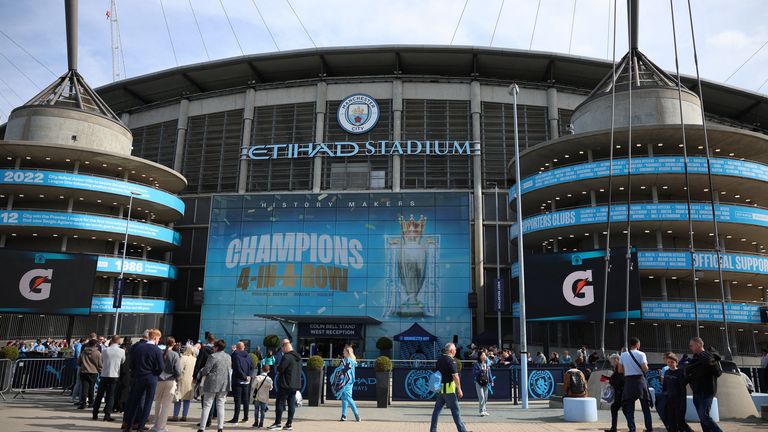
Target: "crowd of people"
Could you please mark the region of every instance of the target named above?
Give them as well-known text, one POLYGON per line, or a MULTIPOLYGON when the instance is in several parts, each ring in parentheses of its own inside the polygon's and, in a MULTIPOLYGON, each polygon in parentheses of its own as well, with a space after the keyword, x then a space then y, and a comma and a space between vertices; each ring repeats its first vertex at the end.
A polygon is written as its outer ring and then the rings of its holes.
MULTIPOLYGON (((537 366, 558 365, 569 366, 572 362, 578 367, 595 367, 600 359, 600 355, 595 351, 588 355, 587 347, 583 346, 572 355, 566 350, 561 353, 555 352, 551 352, 549 358, 542 352, 538 352, 534 355, 527 353, 527 360, 529 365, 537 366)), ((520 357, 511 349, 500 349, 494 345, 487 347, 481 347, 473 343, 468 346, 468 350, 463 355, 463 359, 473 361, 477 360, 480 354, 485 353, 490 364, 494 367, 506 367, 520 364, 520 357)), ((456 355, 461 358, 461 352, 456 355)))
MULTIPOLYGON (((121 431, 149 431, 147 424, 154 404, 154 423, 150 429, 154 432, 166 432, 168 422, 187 422, 192 400, 200 400, 202 413, 197 425, 199 431, 204 432, 216 420, 217 431, 222 431, 225 423, 248 423, 251 402, 254 408, 254 428, 264 428, 266 415, 268 411, 270 391, 276 388, 275 421, 267 430, 292 430, 297 401, 297 393, 301 385, 301 359, 288 339, 283 340, 276 355, 270 351, 261 359, 256 351, 254 359, 241 341, 232 347, 228 354, 226 342, 209 333, 202 343, 187 342, 183 344, 168 336, 164 338, 158 329, 149 329, 136 341, 116 335, 108 339, 93 334, 71 343, 72 358, 76 365, 76 380, 72 390, 72 400, 77 409, 91 409, 93 420, 100 420, 114 422, 116 414, 122 413, 121 431), (231 390, 235 404, 233 417, 225 422, 225 400, 231 390), (275 381, 269 376, 273 367, 276 373, 275 381), (287 414, 286 423, 282 423, 285 410, 287 414)), ((350 386, 344 405, 350 404, 357 421, 360 417, 352 399, 350 386)), ((354 354, 351 348, 345 356, 354 374, 354 354)))

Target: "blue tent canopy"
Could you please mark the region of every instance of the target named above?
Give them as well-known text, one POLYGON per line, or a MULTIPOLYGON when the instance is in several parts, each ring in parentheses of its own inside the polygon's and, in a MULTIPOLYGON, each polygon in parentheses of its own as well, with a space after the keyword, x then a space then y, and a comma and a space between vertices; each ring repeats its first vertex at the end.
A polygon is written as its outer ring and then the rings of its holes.
POLYGON ((427 331, 417 323, 414 323, 411 327, 404 331, 394 336, 393 338, 395 341, 406 342, 435 342, 438 338, 427 331))

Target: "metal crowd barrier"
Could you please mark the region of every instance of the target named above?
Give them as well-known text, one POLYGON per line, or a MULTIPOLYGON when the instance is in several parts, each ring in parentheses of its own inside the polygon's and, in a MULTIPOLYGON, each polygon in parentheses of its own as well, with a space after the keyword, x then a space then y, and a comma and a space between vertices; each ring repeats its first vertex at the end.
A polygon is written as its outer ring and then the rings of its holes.
POLYGON ((31 390, 42 390, 59 389, 63 391, 74 386, 76 375, 75 360, 70 358, 26 358, 16 360, 13 365, 10 380, 10 385, 12 390, 17 391, 13 398, 16 398, 31 390))
POLYGON ((5 394, 11 390, 12 377, 13 369, 13 362, 9 359, 0 359, 0 398, 6 400, 5 394))

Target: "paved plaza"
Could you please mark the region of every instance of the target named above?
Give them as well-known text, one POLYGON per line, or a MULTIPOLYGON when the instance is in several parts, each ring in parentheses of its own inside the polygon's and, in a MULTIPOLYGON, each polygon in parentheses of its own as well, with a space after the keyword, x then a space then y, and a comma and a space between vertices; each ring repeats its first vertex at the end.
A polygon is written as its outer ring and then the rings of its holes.
MULTIPOLYGON (((57 393, 35 393, 25 395, 24 399, 18 398, 0 402, 0 432, 90 431, 119 431, 121 415, 116 415, 118 421, 108 424, 101 421, 93 421, 89 410, 75 410, 68 398, 57 393)), ((338 401, 330 401, 321 407, 303 407, 298 410, 294 425, 296 431, 413 432, 425 432, 429 430, 429 422, 432 405, 427 403, 396 403, 388 409, 377 409, 374 402, 359 402, 363 422, 358 424, 353 422, 339 423, 340 405, 338 401)), ((463 417, 469 431, 480 432, 515 431, 527 432, 566 431, 598 431, 609 427, 610 415, 608 411, 600 411, 598 423, 567 423, 562 420, 562 409, 549 409, 546 403, 534 402, 526 412, 510 403, 489 403, 490 417, 479 417, 476 413, 476 403, 462 403, 463 417)), ((721 422, 720 425, 725 432, 768 430, 768 423, 756 420, 737 422, 721 422)), ((168 431, 195 431, 200 412, 200 403, 194 403, 190 412, 190 421, 186 423, 169 423, 168 431)), ((448 410, 441 417, 439 432, 455 431, 448 410)), ((256 430, 251 427, 252 419, 247 423, 225 425, 225 430, 256 430)), ((660 421, 654 413, 655 430, 662 430, 660 421)), ((227 421, 232 415, 231 397, 227 406, 227 421)), ((268 420, 274 420, 274 410, 269 410, 268 420)), ((700 432, 699 424, 694 424, 693 429, 700 432)))

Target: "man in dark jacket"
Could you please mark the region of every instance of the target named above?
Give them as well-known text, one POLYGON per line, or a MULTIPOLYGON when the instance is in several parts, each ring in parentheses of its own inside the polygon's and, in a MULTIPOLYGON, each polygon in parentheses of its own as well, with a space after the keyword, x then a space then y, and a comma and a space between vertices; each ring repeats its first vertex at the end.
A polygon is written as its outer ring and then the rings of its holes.
POLYGON ((143 430, 148 419, 151 407, 154 400, 158 377, 162 372, 164 368, 163 354, 157 345, 162 333, 157 329, 152 329, 147 332, 147 341, 131 347, 130 364, 132 383, 126 410, 123 419, 122 429, 129 432, 135 423, 139 431, 143 430), (138 406, 143 396, 144 400, 143 408, 138 406), (137 415, 137 410, 141 410, 141 416, 137 415))
POLYGON ((249 411, 249 398, 251 391, 251 377, 254 367, 249 353, 245 350, 245 346, 243 342, 238 342, 235 348, 231 355, 232 371, 232 389, 235 407, 233 418, 227 423, 238 423, 241 405, 242 405, 244 414, 242 422, 247 422, 249 411))
POLYGON ((720 359, 718 355, 704 349, 704 343, 702 339, 698 337, 693 337, 689 343, 689 347, 693 355, 692 361, 685 367, 685 379, 691 386, 693 397, 693 402, 700 420, 703 432, 723 432, 713 420, 710 415, 710 409, 717 391, 717 378, 722 374, 722 370, 718 366, 720 359))
MULTIPOLYGON (((214 353, 213 345, 216 340, 214 333, 207 333, 204 346, 202 345, 197 356, 193 372, 193 381, 195 381, 199 372, 205 365, 210 355, 214 353)), ((212 418, 217 416, 216 404, 214 404, 211 409, 207 421, 206 428, 211 425, 212 418)), ((204 396, 201 390, 201 406, 204 406, 204 396)))
POLYGON ((275 405, 276 416, 275 423, 267 428, 269 430, 292 430, 292 424, 295 412, 296 404, 296 393, 301 387, 301 357, 294 351, 290 340, 284 339, 281 346, 283 355, 276 369, 277 395, 275 405), (282 426, 282 415, 286 402, 288 406, 288 417, 285 426, 282 426))

